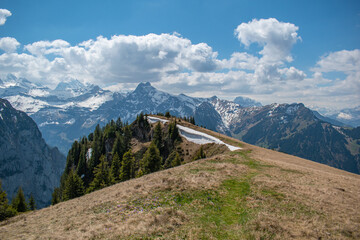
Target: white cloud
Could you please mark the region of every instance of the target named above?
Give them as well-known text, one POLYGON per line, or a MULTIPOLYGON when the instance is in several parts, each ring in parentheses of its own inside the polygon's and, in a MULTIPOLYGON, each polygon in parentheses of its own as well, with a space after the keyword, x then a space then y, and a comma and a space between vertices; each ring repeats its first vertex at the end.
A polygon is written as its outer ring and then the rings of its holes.
POLYGON ((321 58, 321 60, 317 62, 316 67, 312 69, 317 72, 343 72, 347 73, 355 71, 360 71, 360 51, 359 49, 355 49, 351 51, 347 50, 345 50, 329 53, 329 54, 321 58))
POLYGON ((259 19, 261 20, 254 19, 247 23, 243 23, 238 26, 235 31, 235 34, 241 43, 242 43, 247 47, 253 43, 257 43, 261 46, 264 48, 259 53, 263 55, 264 60, 268 62, 274 62, 286 60, 287 61, 292 61, 290 53, 291 48, 297 41, 301 39, 297 34, 298 27, 291 23, 279 22, 277 19, 271 18, 267 19, 259 19))
MULTIPOLYGON (((30 76, 48 76, 50 79, 59 78, 58 81, 48 80, 48 83, 56 83, 64 78, 75 78, 85 81, 89 81, 100 85, 104 84, 131 83, 142 81, 159 81, 164 74, 169 74, 184 71, 206 72, 218 69, 221 63, 217 58, 217 53, 213 51, 211 47, 204 43, 192 44, 190 40, 183 38, 178 35, 164 34, 149 34, 144 36, 126 36, 122 35, 114 36, 109 39, 101 36, 94 40, 86 41, 74 46, 63 40, 47 41, 40 41, 29 44, 24 47, 30 54, 23 53, 22 56, 2 56, 3 60, 11 58, 13 62, 22 58, 26 55, 30 58, 33 57, 34 61, 18 63, 24 68, 18 68, 19 76, 31 72, 30 76), (49 60, 48 55, 52 55, 53 60, 49 60), (40 68, 33 68, 38 63, 40 68)), ((7 66, 11 67, 8 63, 7 66)))
POLYGON ((40 56, 41 55, 56 54, 60 54, 63 49, 69 47, 70 45, 69 43, 63 40, 58 39, 51 42, 49 41, 41 41, 35 42, 31 44, 25 45, 24 49, 28 50, 31 54, 40 56))
POLYGON ((0 49, 4 50, 4 51, 9 53, 12 52, 16 51, 17 47, 21 44, 14 38, 8 37, 2 37, 4 38, 0 38, 0 49))
POLYGON ((10 11, 6 9, 0 9, 0 26, 5 24, 6 20, 6 18, 12 15, 10 11))

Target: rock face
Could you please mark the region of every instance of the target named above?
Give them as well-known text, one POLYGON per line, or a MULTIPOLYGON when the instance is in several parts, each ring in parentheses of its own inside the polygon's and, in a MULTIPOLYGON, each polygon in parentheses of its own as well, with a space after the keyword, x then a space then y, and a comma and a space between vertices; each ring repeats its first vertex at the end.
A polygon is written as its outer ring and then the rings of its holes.
POLYGON ((0 178, 2 181, 4 190, 6 191, 10 199, 15 195, 19 186, 23 188, 27 200, 32 192, 38 208, 48 206, 51 200, 51 195, 54 188, 59 185, 59 180, 62 172, 65 166, 65 157, 59 152, 57 148, 50 148, 45 142, 36 124, 26 113, 14 109, 7 100, 0 99, 0 178))

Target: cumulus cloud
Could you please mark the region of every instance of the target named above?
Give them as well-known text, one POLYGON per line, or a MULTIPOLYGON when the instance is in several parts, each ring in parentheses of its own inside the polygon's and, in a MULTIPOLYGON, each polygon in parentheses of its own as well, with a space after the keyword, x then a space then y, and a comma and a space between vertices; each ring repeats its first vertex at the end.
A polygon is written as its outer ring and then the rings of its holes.
POLYGON ((0 38, 0 49, 2 49, 4 51, 9 53, 12 52, 16 51, 17 47, 21 44, 14 38, 8 37, 2 37, 4 38, 0 38))
POLYGON ((322 57, 320 61, 318 61, 316 65, 318 65, 312 69, 316 72, 345 72, 347 73, 355 71, 360 71, 360 50, 358 49, 357 49, 349 51, 350 50, 344 50, 330 53, 325 56, 322 57))
POLYGON ((0 9, 0 26, 5 24, 7 17, 11 16, 12 15, 10 11, 6 9, 0 9))
POLYGON ((264 48, 259 53, 263 55, 265 61, 293 61, 290 52, 292 47, 297 41, 301 39, 297 34, 298 27, 291 23, 287 23, 281 22, 274 18, 267 19, 254 19, 247 23, 243 23, 238 26, 235 31, 235 35, 241 43, 248 47, 253 43, 257 43, 264 48))
POLYGON ((31 44, 25 45, 24 49, 28 50, 31 54, 39 56, 41 55, 56 54, 61 54, 62 50, 65 48, 69 47, 70 45, 69 43, 63 40, 58 39, 51 42, 49 41, 41 41, 35 42, 31 44))
MULTIPOLYGON (((99 81, 103 84, 130 83, 142 81, 159 81, 162 75, 185 71, 205 72, 217 70, 221 63, 217 58, 217 53, 213 51, 211 47, 204 43, 192 44, 190 40, 182 37, 177 34, 150 34, 143 36, 128 36, 120 35, 114 36, 109 39, 101 36, 94 40, 89 40, 73 46, 64 40, 46 41, 41 41, 26 45, 24 49, 30 53, 26 55, 35 57, 35 62, 42 66, 42 69, 33 68, 34 62, 24 63, 19 64, 23 67, 22 73, 32 71, 31 76, 48 75, 54 77, 60 77, 62 72, 62 78, 70 77, 99 84, 99 81), (51 58, 47 57, 52 54, 51 58)), ((20 56, 3 56, 3 58, 19 59, 22 57, 20 56)))

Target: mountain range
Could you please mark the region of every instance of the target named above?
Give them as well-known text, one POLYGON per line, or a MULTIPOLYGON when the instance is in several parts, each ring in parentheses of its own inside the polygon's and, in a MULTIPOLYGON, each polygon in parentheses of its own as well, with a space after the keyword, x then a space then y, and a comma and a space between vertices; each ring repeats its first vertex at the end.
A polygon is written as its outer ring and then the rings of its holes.
POLYGON ((95 85, 85 85, 76 80, 61 83, 53 90, 43 86, 34 84, 25 79, 19 79, 10 75, 0 83, 0 96, 9 100, 14 107, 28 113, 38 125, 46 141, 52 146, 57 146, 62 153, 66 154, 73 141, 92 132, 97 124, 104 125, 110 120, 120 118, 125 122, 132 122, 139 113, 155 113, 168 111, 175 116, 194 116, 197 124, 212 130, 232 136, 249 143, 291 154, 357 173, 360 173, 360 139, 357 133, 359 128, 346 127, 346 124, 324 117, 301 104, 274 104, 263 106, 259 103, 242 97, 237 98, 233 101, 223 100, 215 96, 210 98, 196 98, 187 96, 183 94, 173 95, 156 89, 149 83, 140 83, 135 90, 126 93, 104 90, 95 85))

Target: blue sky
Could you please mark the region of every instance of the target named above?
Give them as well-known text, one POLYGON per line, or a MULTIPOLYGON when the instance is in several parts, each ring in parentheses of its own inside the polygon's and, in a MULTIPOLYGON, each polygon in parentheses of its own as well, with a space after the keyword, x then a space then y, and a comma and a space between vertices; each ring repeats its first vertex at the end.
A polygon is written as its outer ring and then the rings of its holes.
MULTIPOLYGON (((101 79, 101 73, 95 77, 88 76, 78 80, 99 84, 106 87, 116 84, 120 87, 132 87, 138 82, 148 80, 161 89, 176 93, 182 92, 195 96, 216 95, 231 98, 240 95, 252 97, 265 103, 276 102, 304 102, 309 105, 326 108, 344 106, 349 107, 360 104, 359 94, 352 90, 359 90, 359 67, 358 51, 360 47, 360 1, 336 1, 332 0, 320 1, 186 1, 112 1, 108 0, 96 1, 33 1, 1 0, 0 7, 11 12, 11 16, 6 17, 6 22, 0 26, 0 38, 16 39, 16 53, 29 55, 35 59, 45 57, 53 69, 46 72, 42 71, 29 73, 29 66, 24 70, 7 67, 0 60, 0 74, 10 73, 49 85, 62 81, 67 78, 81 78, 84 74, 71 72, 61 73, 61 68, 52 62, 56 58, 65 58, 68 70, 73 62, 75 68, 81 68, 81 64, 66 56, 56 47, 56 51, 40 55, 30 51, 28 46, 37 42, 48 43, 61 39, 67 43, 60 44, 62 48, 80 47, 80 43, 91 39, 102 44, 111 44, 110 37, 122 35, 147 36, 146 40, 132 39, 136 45, 143 41, 163 41, 165 37, 160 34, 166 33, 190 41, 192 50, 185 46, 186 50, 179 50, 178 54, 184 55, 180 64, 178 59, 170 66, 161 62, 159 66, 154 66, 150 63, 132 59, 135 65, 143 64, 148 71, 141 72, 141 68, 136 68, 140 74, 124 72, 118 69, 101 79), (228 63, 235 52, 246 53, 247 57, 241 54, 241 60, 248 63, 245 67, 228 63), (193 67, 188 64, 199 64, 194 60, 199 52, 206 53, 200 67, 193 67), (255 36, 252 31, 259 26, 266 27, 266 39, 261 38, 261 30, 255 36), (282 57, 278 56, 276 63, 270 56, 281 52, 282 44, 286 47, 282 57), (329 96, 336 97, 340 105, 325 103, 329 96), (269 52, 266 59, 262 51, 267 44, 269 52), (244 24, 240 33, 233 34, 240 24, 244 24), (287 37, 296 32, 296 37, 289 42, 287 37), (150 38, 149 33, 154 33, 159 39, 150 38), (318 95, 310 89, 319 88, 318 95), (97 41, 97 36, 103 36, 102 41, 97 41), (289 94, 289 89, 294 89, 294 94, 289 94), (284 32, 279 33, 277 29, 283 28, 284 32), (345 85, 352 86, 348 92, 345 85), (271 80, 275 70, 277 75, 271 80), (197 46, 203 42, 206 46, 197 46), (150 72, 150 78, 145 79, 150 72)), ((118 60, 126 54, 123 50, 112 49, 120 54, 113 59, 124 65, 124 59, 118 60)), ((156 47, 157 54, 161 51, 168 53, 168 44, 156 47)), ((9 52, 3 39, 3 49, 0 53, 4 59, 9 52)), ((54 48, 54 44, 45 45, 47 49, 54 48)), ((117 66, 111 66, 105 70, 109 72, 117 66)), ((129 41, 129 39, 116 39, 116 41, 129 41)), ((177 37, 169 41, 179 41, 177 37)), ((132 45, 122 45, 121 49, 132 45)), ((139 53, 140 59, 145 57, 139 53)), ((147 54, 154 49, 148 49, 147 54)), ((126 52, 134 54, 133 50, 126 52)))

